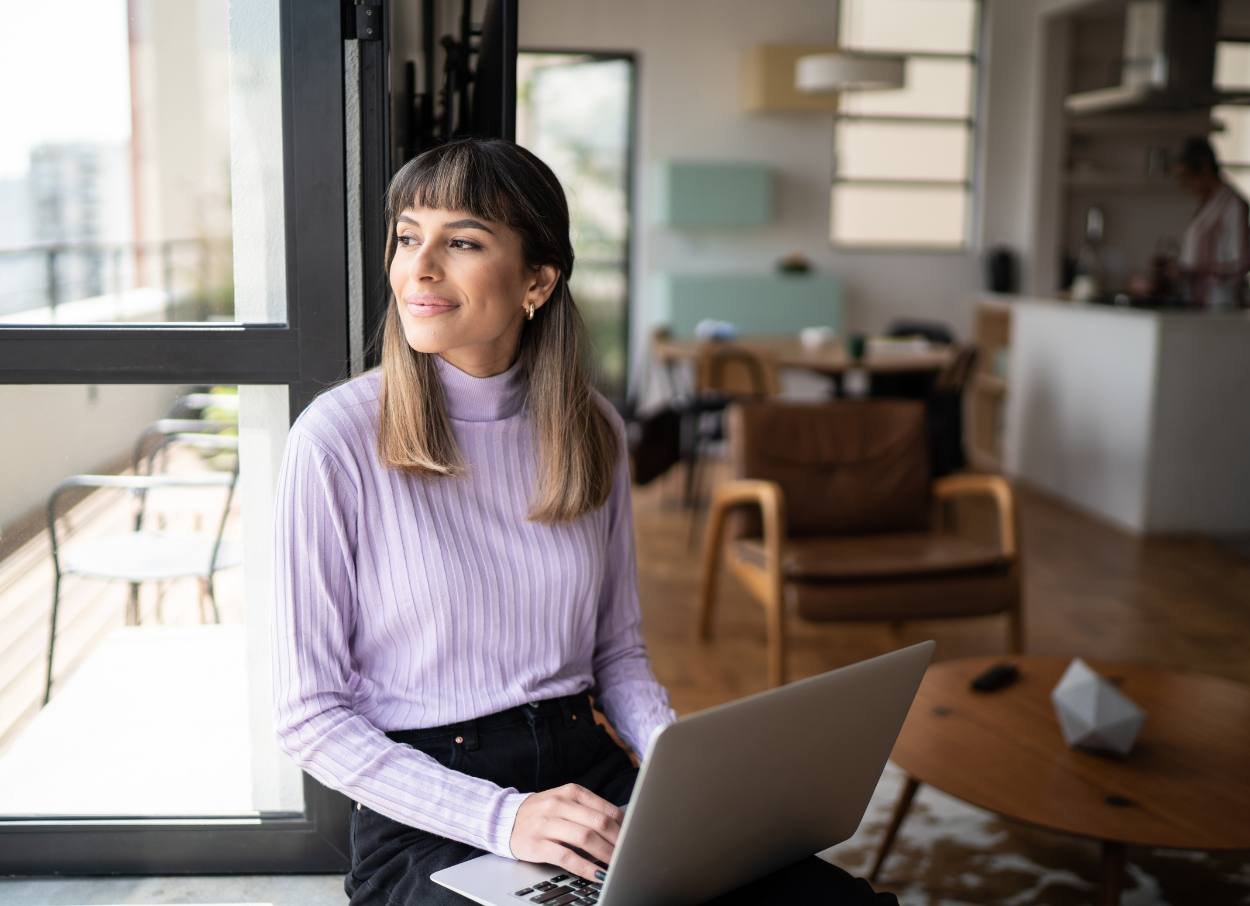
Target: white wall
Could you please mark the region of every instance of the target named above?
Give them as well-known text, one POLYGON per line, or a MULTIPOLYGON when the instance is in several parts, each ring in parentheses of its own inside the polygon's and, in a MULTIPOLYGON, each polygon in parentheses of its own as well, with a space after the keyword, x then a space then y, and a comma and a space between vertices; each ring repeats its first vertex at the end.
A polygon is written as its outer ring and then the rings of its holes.
POLYGON ((1021 259, 1021 291, 1040 296, 1052 295, 1057 285, 1059 249, 1056 219, 1061 216, 1062 98, 1065 92, 1067 50, 1065 30, 1059 27, 1059 13, 1070 13, 1101 0, 987 0, 986 103, 982 124, 984 131, 983 245, 988 247, 1002 242, 1019 252, 1021 259))
MULTIPOLYGON (((971 295, 983 286, 982 249, 1004 243, 1019 254, 1022 290, 1038 293, 1050 292, 1055 277, 1058 143, 1055 129, 1062 74, 1044 55, 1046 27, 1053 13, 1079 8, 1088 0, 986 0, 976 213, 980 241, 968 251, 956 253, 838 251, 829 245, 829 179, 832 163, 833 121, 827 113, 749 114, 739 111, 740 71, 746 49, 760 43, 829 43, 834 37, 835 2, 730 0, 630 0, 525 0, 520 5, 519 42, 522 49, 631 51, 637 54, 638 102, 632 348, 640 354, 649 320, 647 289, 655 273, 671 269, 767 271, 778 257, 795 250, 805 253, 820 271, 838 275, 844 281, 847 329, 875 331, 901 315, 949 321, 963 337, 971 328, 971 295), (653 163, 671 157, 768 161, 778 168, 777 219, 764 229, 692 233, 649 224, 653 163)), ((397 15, 394 23, 392 84, 397 88, 401 62, 415 53, 416 19, 397 15)), ((457 20, 444 9, 442 32, 458 28, 457 20)))
POLYGON ((1032 264, 1025 252, 1034 242, 1036 197, 1035 172, 1039 156, 1037 146, 1041 127, 1035 114, 1041 102, 1041 45, 1036 7, 1042 4, 1009 0, 987 0, 984 57, 986 91, 982 109, 982 209, 983 241, 986 247, 1002 243, 1020 254, 1020 274, 1022 286, 1029 286, 1033 276, 1032 264))
POLYGON ((45 504, 56 483, 73 474, 102 472, 128 456, 146 424, 162 416, 185 387, 153 385, 13 385, 0 388, 0 424, 5 425, 4 468, 0 473, 0 529, 45 504))
POLYGON ((1244 404, 1244 389, 1250 376, 1250 317, 1229 314, 1198 317, 1173 316, 1165 319, 1160 338, 1158 392, 1150 449, 1151 493, 1147 515, 1151 532, 1206 532, 1220 534, 1244 534, 1250 530, 1250 408, 1244 404))

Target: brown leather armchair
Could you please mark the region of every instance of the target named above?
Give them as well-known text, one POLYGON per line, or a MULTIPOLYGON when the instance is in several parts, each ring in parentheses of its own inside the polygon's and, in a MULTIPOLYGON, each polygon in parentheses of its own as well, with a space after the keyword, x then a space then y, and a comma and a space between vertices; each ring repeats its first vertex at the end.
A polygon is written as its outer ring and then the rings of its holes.
POLYGON ((923 404, 915 401, 873 400, 811 404, 768 402, 737 403, 728 410, 732 479, 715 489, 705 536, 697 629, 702 639, 710 639, 721 560, 764 607, 770 680, 775 686, 785 683, 785 625, 788 612, 810 621, 879 621, 897 623, 908 620, 1007 614, 1011 651, 1022 652, 1024 641, 1018 525, 1012 490, 1007 482, 995 475, 957 474, 930 481, 923 404), (945 530, 946 503, 966 496, 985 496, 995 505, 998 543, 980 543, 945 530))

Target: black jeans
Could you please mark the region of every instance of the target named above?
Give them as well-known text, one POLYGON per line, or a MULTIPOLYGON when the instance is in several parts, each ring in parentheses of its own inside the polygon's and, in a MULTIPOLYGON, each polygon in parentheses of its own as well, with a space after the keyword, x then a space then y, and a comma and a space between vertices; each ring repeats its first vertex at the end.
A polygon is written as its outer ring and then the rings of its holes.
MULTIPOLYGON (((390 731, 388 738, 424 751, 446 767, 526 792, 544 790, 574 782, 622 808, 627 804, 638 774, 629 757, 595 721, 588 696, 584 693, 521 706, 474 720, 438 728, 390 731)), ((352 809, 350 827, 351 870, 343 881, 351 906, 436 906, 469 903, 467 899, 429 880, 431 873, 485 853, 480 849, 407 826, 358 804, 352 809)), ((867 883, 811 856, 790 867, 714 901, 718 906, 781 901, 773 897, 783 893, 785 903, 898 904, 893 895, 873 893, 867 883)))

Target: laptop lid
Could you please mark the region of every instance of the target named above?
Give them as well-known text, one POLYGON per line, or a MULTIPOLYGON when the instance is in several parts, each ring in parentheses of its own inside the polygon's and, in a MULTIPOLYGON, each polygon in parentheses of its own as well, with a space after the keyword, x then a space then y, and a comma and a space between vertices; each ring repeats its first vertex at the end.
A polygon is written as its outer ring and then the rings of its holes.
POLYGON ((602 892, 602 902, 614 906, 693 902, 709 899, 849 838, 858 828, 936 645, 928 641, 694 714, 667 727, 651 740, 602 892))

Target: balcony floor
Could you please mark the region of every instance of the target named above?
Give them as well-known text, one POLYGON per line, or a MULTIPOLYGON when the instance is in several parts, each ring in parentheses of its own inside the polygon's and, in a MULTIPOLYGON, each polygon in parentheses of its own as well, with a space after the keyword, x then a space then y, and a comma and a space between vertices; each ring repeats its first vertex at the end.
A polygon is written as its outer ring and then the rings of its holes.
POLYGON ((0 758, 0 815, 236 815, 253 813, 248 687, 243 626, 237 625, 183 626, 133 626, 114 629, 67 680, 0 758))

